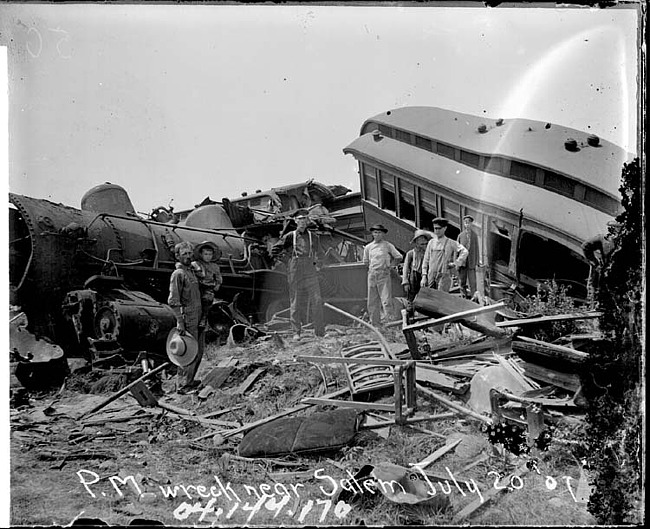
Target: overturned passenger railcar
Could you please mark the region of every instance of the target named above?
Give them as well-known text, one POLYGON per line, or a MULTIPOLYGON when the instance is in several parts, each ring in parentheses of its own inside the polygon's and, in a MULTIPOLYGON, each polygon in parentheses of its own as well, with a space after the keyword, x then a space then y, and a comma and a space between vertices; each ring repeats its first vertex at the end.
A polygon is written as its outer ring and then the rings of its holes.
POLYGON ((511 298, 533 292, 540 281, 553 279, 566 286, 575 298, 585 298, 588 265, 581 253, 581 242, 599 233, 606 232, 606 225, 621 209, 618 190, 622 166, 634 157, 619 147, 594 135, 559 125, 524 119, 490 119, 433 107, 405 107, 387 111, 366 120, 361 127, 360 136, 344 148, 344 153, 353 155, 358 160, 364 218, 368 226, 380 222, 389 228, 392 242, 405 252, 415 228, 431 229, 431 221, 438 216, 447 218, 450 224, 446 235, 454 239, 462 227, 462 216, 471 215, 480 241, 480 256, 484 266, 479 268, 479 283, 493 299, 511 298))

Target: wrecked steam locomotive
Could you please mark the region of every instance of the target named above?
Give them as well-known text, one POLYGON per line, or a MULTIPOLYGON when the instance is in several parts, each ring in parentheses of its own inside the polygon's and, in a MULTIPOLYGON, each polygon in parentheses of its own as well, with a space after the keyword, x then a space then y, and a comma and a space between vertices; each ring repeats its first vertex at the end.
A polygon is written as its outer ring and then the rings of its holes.
MULTIPOLYGON (((166 305, 170 276, 175 266, 173 248, 181 239, 195 243, 208 239, 223 251, 219 262, 224 280, 219 296, 207 317, 210 329, 223 336, 234 323, 266 322, 272 315, 288 307, 288 287, 283 267, 268 259, 267 246, 289 227, 287 215, 270 222, 241 225, 232 221, 232 205, 207 200, 180 218, 172 212, 155 210, 147 219, 137 214, 125 190, 119 186, 107 183, 89 190, 81 200, 81 209, 10 193, 10 301, 26 314, 31 332, 51 339, 62 347, 68 356, 89 356, 96 362, 118 355, 132 358, 136 353, 164 354, 164 340, 176 321, 170 308, 166 305)), ((331 227, 325 227, 315 222, 325 259, 319 277, 325 300, 354 311, 365 305, 365 268, 360 261, 363 240, 331 227)))
POLYGON ((221 265, 224 277, 221 302, 214 306, 209 321, 214 327, 234 316, 256 322, 263 318, 269 305, 287 292, 284 274, 268 269, 258 270, 251 267, 246 240, 234 229, 222 206, 211 204, 197 208, 181 223, 166 223, 145 219, 137 214, 125 190, 113 184, 103 184, 88 191, 81 201, 81 209, 10 193, 10 302, 21 307, 28 319, 30 332, 53 339, 71 355, 94 353, 95 358, 125 351, 158 350, 176 319, 166 304, 170 275, 174 268, 173 246, 182 240, 197 243, 204 240, 213 241, 222 251, 221 265))

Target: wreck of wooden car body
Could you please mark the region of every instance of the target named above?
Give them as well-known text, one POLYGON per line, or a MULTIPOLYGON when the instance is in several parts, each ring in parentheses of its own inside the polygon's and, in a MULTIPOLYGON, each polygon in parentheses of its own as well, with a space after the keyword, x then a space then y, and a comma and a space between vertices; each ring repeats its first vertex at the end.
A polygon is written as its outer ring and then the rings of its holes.
POLYGON ((491 119, 430 107, 406 107, 388 111, 368 119, 361 127, 360 136, 343 150, 358 159, 363 208, 366 224, 383 223, 389 230, 389 238, 400 250, 407 251, 415 228, 430 229, 434 217, 445 217, 450 222, 446 235, 454 240, 462 227, 463 215, 471 215, 480 240, 481 253, 486 264, 484 282, 492 299, 503 299, 520 287, 522 292, 532 293, 540 281, 551 279, 568 286, 573 296, 584 299, 588 265, 581 253, 581 242, 607 230, 606 225, 621 209, 618 190, 622 166, 633 157, 619 147, 594 135, 559 125, 524 119, 491 119))

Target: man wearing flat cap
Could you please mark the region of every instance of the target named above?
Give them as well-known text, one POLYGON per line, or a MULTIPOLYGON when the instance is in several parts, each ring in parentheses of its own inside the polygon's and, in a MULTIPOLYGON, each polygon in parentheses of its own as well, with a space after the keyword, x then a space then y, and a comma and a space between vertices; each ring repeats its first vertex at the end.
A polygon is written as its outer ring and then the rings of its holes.
POLYGON ((171 276, 168 304, 173 311, 177 321, 177 332, 182 336, 188 333, 198 341, 198 352, 196 356, 190 363, 179 368, 178 374, 179 378, 178 393, 185 393, 200 385, 200 381, 194 380, 203 355, 204 345, 203 329, 198 329, 202 314, 201 296, 198 279, 191 265, 194 247, 190 242, 180 242, 174 247, 175 255, 177 262, 176 267, 171 276))
POLYGON ((468 254, 464 263, 458 269, 459 285, 463 297, 470 299, 473 297, 477 290, 476 269, 480 262, 479 253, 479 243, 478 236, 472 228, 474 218, 470 215, 463 216, 463 231, 457 236, 457 241, 468 250, 468 254))
POLYGON ((324 336, 325 330, 323 314, 323 304, 316 265, 318 252, 317 239, 307 228, 310 213, 302 208, 293 215, 296 223, 296 230, 286 233, 278 242, 274 244, 271 251, 274 256, 278 256, 283 250, 291 250, 287 271, 287 277, 289 285, 290 305, 290 320, 295 340, 300 338, 302 324, 307 322, 308 307, 310 307, 313 317, 314 328, 316 336, 324 336))
POLYGON ((367 282, 368 290, 367 307, 372 325, 376 327, 380 326, 382 309, 385 319, 389 319, 391 314, 392 296, 392 287, 390 273, 391 267, 402 261, 402 256, 394 245, 384 239, 385 235, 388 231, 382 224, 376 224, 369 229, 374 239, 364 247, 363 262, 368 268, 368 277, 367 282))
POLYGON ((468 251, 464 246, 457 242, 446 237, 445 232, 449 222, 446 219, 438 217, 432 221, 434 236, 428 243, 423 260, 421 286, 449 292, 452 280, 452 271, 462 265, 467 257, 468 251))

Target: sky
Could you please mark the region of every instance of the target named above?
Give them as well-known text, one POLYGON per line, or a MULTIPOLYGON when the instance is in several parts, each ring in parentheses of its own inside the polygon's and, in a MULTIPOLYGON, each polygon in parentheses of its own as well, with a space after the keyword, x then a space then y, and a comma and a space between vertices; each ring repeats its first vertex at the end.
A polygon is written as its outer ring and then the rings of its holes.
POLYGON ((8 182, 10 191, 79 207, 84 192, 106 181, 125 187, 137 211, 148 213, 155 207, 172 205, 176 210, 190 208, 208 196, 215 200, 311 179, 359 190, 356 162, 341 150, 358 136, 363 120, 390 109, 408 105, 436 106, 494 118, 530 118, 590 131, 633 152, 636 148, 637 11, 633 9, 545 8, 376 7, 141 5, 0 5, 0 41, 8 50, 9 111, 8 182))

